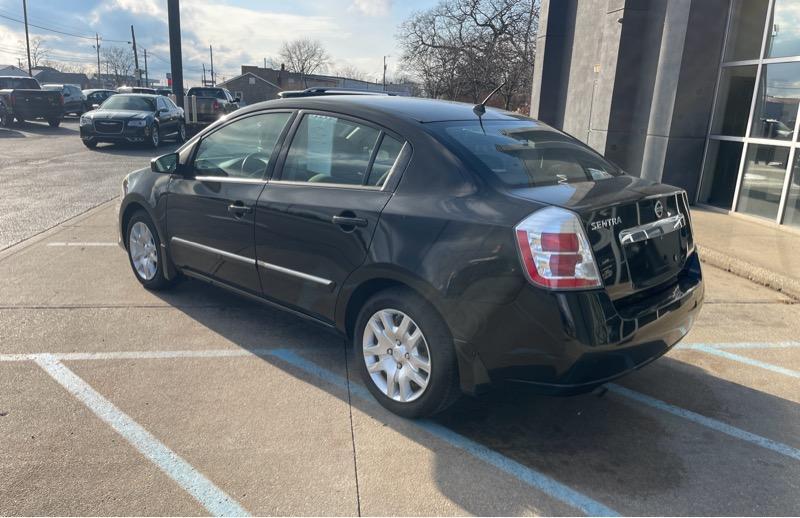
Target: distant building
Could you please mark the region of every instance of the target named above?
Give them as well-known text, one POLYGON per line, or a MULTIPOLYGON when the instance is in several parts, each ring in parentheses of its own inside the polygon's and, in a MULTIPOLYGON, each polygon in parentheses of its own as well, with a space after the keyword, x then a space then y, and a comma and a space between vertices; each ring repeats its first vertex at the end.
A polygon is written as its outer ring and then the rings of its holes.
POLYGON ((0 64, 0 76, 6 76, 27 77, 28 73, 24 70, 14 65, 0 64))
POLYGON ((76 85, 83 89, 91 87, 91 82, 85 73, 73 73, 61 72, 54 68, 45 66, 40 66, 32 70, 33 77, 41 84, 65 84, 76 85))
MULTIPOLYGON (((313 87, 344 88, 355 90, 374 91, 384 91, 382 83, 318 74, 310 74, 304 75, 286 70, 283 66, 279 69, 265 68, 256 66, 242 65, 241 70, 241 75, 218 84, 218 86, 226 88, 243 101, 248 104, 277 98, 280 91, 289 90, 300 90, 313 87)), ((410 96, 414 90, 414 84, 410 83, 386 84, 385 91, 405 96, 410 96)))

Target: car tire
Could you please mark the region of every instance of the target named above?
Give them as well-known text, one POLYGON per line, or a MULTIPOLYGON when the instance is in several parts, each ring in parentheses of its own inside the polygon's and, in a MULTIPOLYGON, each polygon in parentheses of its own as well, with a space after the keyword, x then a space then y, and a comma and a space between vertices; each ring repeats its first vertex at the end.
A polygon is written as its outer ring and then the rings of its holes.
POLYGON ((362 307, 357 318, 353 338, 354 356, 363 380, 368 389, 380 404, 392 412, 406 418, 426 417, 441 412, 453 404, 461 396, 456 355, 450 330, 434 306, 414 291, 406 288, 393 288, 374 294, 362 307))
POLYGON ((130 264, 135 277, 146 289, 155 291, 165 289, 174 284, 174 279, 167 279, 164 273, 163 257, 160 251, 160 241, 158 233, 149 215, 144 210, 138 210, 130 219, 127 226, 125 236, 125 243, 130 264))
POLYGON ((0 114, 0 127, 7 127, 10 125, 10 121, 11 117, 9 116, 5 110, 3 110, 0 114))
POLYGON ((152 125, 151 131, 150 140, 148 144, 150 148, 156 149, 160 146, 161 140, 160 130, 158 125, 152 125))
POLYGON ((184 123, 180 123, 179 126, 178 130, 176 134, 176 142, 181 144, 185 142, 187 139, 186 127, 184 123))
POLYGON ((25 118, 15 117, 17 125, 21 126, 25 124, 25 118))
POLYGON ((97 147, 98 143, 96 140, 92 139, 90 140, 84 140, 82 141, 85 146, 89 149, 94 149, 97 147))
POLYGON ((54 128, 58 128, 60 126, 61 120, 62 119, 49 119, 48 122, 49 126, 54 128))

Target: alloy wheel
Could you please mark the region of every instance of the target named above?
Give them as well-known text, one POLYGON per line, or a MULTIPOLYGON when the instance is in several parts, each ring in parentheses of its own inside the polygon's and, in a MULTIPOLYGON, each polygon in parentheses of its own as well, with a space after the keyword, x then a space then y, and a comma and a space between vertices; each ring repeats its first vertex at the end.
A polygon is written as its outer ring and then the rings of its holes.
POLYGON ((138 221, 132 226, 129 237, 129 251, 132 263, 137 274, 143 281, 148 281, 154 278, 157 271, 158 261, 158 255, 154 237, 147 225, 140 221, 138 221))
POLYGON ((160 141, 159 130, 157 126, 152 127, 151 141, 152 140, 153 147, 158 147, 160 141))
POLYGON ((362 342, 364 361, 368 372, 374 384, 388 397, 396 401, 404 403, 416 400, 423 394, 429 383, 432 370, 430 353, 427 342, 419 326, 406 313, 393 309, 382 309, 372 315, 366 325, 362 342))

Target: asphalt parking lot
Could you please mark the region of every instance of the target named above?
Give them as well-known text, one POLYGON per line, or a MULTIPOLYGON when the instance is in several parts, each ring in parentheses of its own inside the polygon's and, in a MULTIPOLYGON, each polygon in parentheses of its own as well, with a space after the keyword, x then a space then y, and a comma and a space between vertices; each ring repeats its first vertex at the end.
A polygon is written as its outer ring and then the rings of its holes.
POLYGON ((129 170, 146 166, 153 151, 122 147, 83 149, 73 120, 57 130, 29 122, 24 129, 0 130, 0 456, 0 514, 31 515, 203 515, 212 514, 355 515, 578 515, 795 515, 800 513, 800 306, 795 300, 707 265, 707 300, 697 324, 683 343, 664 358, 611 386, 606 394, 553 399, 509 390, 463 400, 453 410, 430 421, 408 421, 390 414, 371 399, 355 373, 343 338, 292 316, 228 294, 195 281, 185 281, 169 293, 147 293, 134 279, 124 253, 117 247, 115 201, 121 179, 129 170))

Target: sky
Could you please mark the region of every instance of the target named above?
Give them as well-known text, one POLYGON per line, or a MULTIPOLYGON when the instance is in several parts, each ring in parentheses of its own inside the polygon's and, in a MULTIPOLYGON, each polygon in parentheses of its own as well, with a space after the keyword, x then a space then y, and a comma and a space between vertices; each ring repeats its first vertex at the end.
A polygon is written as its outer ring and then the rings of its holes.
MULTIPOLYGON (((332 70, 349 65, 363 71, 368 79, 375 80, 381 77, 383 56, 388 55, 388 73, 395 72, 400 55, 395 36, 399 24, 414 12, 435 5, 435 0, 182 0, 181 5, 181 22, 184 78, 187 84, 196 84, 201 80, 203 64, 209 66, 209 45, 213 45, 215 70, 219 80, 239 75, 242 64, 263 65, 264 58, 273 58, 277 63, 282 42, 304 37, 320 40, 332 58, 332 70)), ((130 48, 130 26, 134 24, 141 68, 143 68, 143 49, 147 48, 149 76, 165 82, 165 75, 169 70, 169 54, 166 0, 27 0, 29 23, 70 34, 62 34, 30 26, 31 38, 42 37, 53 61, 87 64, 91 73, 97 69, 93 35, 100 33, 101 47, 113 45, 130 48)), ((24 25, 11 19, 23 20, 22 0, 0 0, 0 64, 16 64, 20 57, 25 65, 24 25)))

